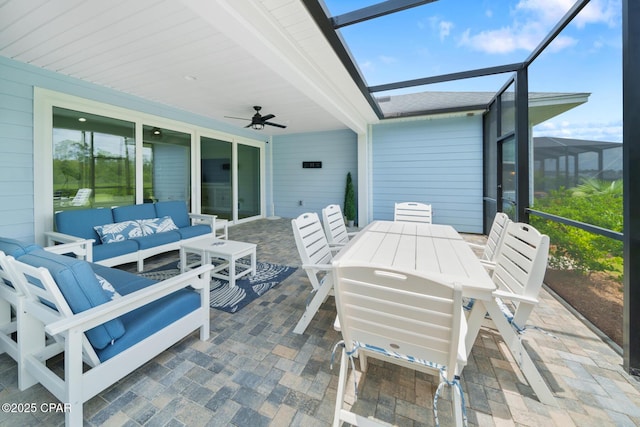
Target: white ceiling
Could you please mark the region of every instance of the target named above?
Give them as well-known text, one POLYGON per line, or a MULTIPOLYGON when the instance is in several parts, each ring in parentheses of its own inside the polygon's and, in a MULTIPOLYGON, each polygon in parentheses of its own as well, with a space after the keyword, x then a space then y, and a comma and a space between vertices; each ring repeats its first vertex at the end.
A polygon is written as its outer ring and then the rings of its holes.
POLYGON ((263 106, 261 113, 277 115, 271 121, 287 125, 286 130, 267 126, 261 134, 275 135, 348 128, 363 133, 368 123, 376 123, 376 116, 332 50, 300 0, 256 0, 250 1, 216 0, 54 0, 0 0, 0 55, 39 67, 191 112, 239 127, 250 123, 223 117, 230 116, 250 118, 254 112, 252 105, 263 106))

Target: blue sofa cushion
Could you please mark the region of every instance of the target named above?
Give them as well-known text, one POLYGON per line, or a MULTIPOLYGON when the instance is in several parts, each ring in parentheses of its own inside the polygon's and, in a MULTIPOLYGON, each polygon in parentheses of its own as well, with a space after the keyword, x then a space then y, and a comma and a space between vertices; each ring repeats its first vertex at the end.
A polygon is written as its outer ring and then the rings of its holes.
POLYGON ((137 252, 139 248, 138 243, 134 240, 126 240, 124 241, 111 243, 107 244, 103 244, 95 245, 93 249, 93 261, 95 262, 114 257, 137 252))
POLYGON ((100 239, 93 227, 108 224, 114 222, 111 209, 103 208, 95 208, 91 209, 73 210, 59 212, 55 214, 56 229, 58 232, 86 239, 94 239, 96 244, 100 244, 100 239))
POLYGON ((4 252, 6 256, 11 256, 17 258, 36 249, 41 249, 41 247, 35 244, 28 244, 18 240, 4 237, 0 237, 0 251, 4 252))
POLYGON ((112 208, 114 220, 114 222, 118 222, 131 220, 135 221, 143 219, 152 219, 157 217, 153 204, 139 204, 137 205, 133 205, 121 206, 112 208))
MULTIPOLYGON (((107 302, 111 299, 106 295, 89 263, 79 259, 48 252, 42 249, 36 249, 18 258, 22 262, 37 267, 43 267, 48 269, 73 313, 79 313, 107 302)), ((123 322, 119 319, 113 319, 86 332, 87 338, 96 350, 103 349, 125 334, 125 328, 123 322)))
POLYGON ((191 225, 191 223, 187 208, 186 202, 182 201, 164 201, 155 203, 156 217, 170 216, 178 228, 186 227, 191 225))
POLYGON ((152 285, 159 282, 155 280, 140 276, 115 268, 108 267, 94 263, 90 263, 91 267, 95 273, 110 282, 114 289, 121 295, 126 295, 152 285))
POLYGON ((200 297, 198 293, 189 289, 182 289, 124 315, 119 318, 123 322, 126 329, 126 333, 112 345, 100 350, 96 351, 99 359, 103 362, 136 344, 177 320, 192 312, 200 307, 200 297))
POLYGON ((197 225, 179 228, 178 231, 182 239, 186 239, 197 236, 206 234, 211 233, 211 227, 207 225, 201 224, 197 225))
POLYGON ((118 242, 133 238, 142 236, 143 232, 138 221, 130 220, 120 222, 102 225, 93 227, 99 236, 102 243, 107 244, 118 242))
POLYGON ((142 231, 144 236, 148 235, 170 231, 178 229, 171 217, 167 216, 161 218, 145 219, 139 220, 138 222, 142 231))
POLYGON ((170 243, 179 242, 181 235, 176 231, 167 231, 165 232, 138 237, 133 239, 138 243, 140 249, 147 249, 170 243))

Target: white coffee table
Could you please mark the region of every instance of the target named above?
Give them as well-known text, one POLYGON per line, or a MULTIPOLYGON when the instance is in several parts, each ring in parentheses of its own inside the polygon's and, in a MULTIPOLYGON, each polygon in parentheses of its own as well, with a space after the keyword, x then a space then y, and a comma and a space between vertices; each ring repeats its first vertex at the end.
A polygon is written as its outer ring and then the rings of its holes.
POLYGON ((199 265, 214 264, 215 268, 211 272, 212 277, 228 280, 231 287, 236 287, 236 280, 248 274, 255 275, 256 271, 256 244, 229 240, 224 240, 212 237, 207 237, 200 239, 182 244, 180 248, 180 268, 182 272, 199 265), (199 261, 195 261, 190 264, 187 263, 187 254, 195 254, 200 257, 199 261), (250 257, 250 265, 237 264, 237 261, 245 257, 250 257), (228 275, 222 273, 224 269, 228 269, 228 275))

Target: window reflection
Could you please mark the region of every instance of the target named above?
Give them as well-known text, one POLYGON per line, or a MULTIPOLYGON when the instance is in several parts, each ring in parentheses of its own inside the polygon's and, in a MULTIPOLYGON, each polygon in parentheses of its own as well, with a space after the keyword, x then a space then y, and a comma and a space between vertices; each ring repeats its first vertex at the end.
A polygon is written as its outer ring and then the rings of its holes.
POLYGON ((53 203, 55 211, 81 208, 133 204, 135 200, 135 123, 66 109, 53 107, 53 203))

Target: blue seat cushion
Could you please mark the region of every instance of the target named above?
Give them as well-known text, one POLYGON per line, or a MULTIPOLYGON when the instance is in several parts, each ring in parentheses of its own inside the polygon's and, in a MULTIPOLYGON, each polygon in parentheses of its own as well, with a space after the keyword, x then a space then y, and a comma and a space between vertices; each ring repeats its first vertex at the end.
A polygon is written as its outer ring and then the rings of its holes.
POLYGON ((99 261, 114 257, 137 252, 139 248, 138 244, 134 239, 106 244, 102 244, 94 245, 93 250, 93 261, 99 261))
MULTIPOLYGON (((36 249, 18 258, 22 262, 35 267, 44 267, 49 271, 73 313, 79 313, 107 302, 111 299, 102 288, 93 270, 88 262, 78 259, 48 252, 42 249, 36 249)), ((125 328, 123 322, 118 319, 113 319, 86 332, 87 338, 96 350, 104 348, 125 334, 125 328)))
POLYGON ((113 212, 114 222, 119 222, 131 220, 150 219, 157 217, 153 204, 140 204, 136 205, 132 205, 122 206, 116 207, 112 209, 113 212))
POLYGON ((138 243, 140 249, 146 249, 170 243, 177 242, 180 240, 180 234, 176 231, 167 231, 165 232, 139 237, 131 239, 138 243))
POLYGON ((100 226, 114 222, 111 209, 103 208, 72 210, 59 212, 55 214, 56 229, 58 232, 86 239, 94 239, 96 243, 100 244, 100 238, 94 229, 95 226, 100 226))
POLYGON ((183 239, 187 239, 193 237, 206 234, 211 233, 211 227, 207 225, 201 224, 197 225, 179 228, 177 231, 183 239))
POLYGON ((100 350, 96 352, 99 358, 103 362, 136 344, 177 320, 200 307, 200 297, 198 293, 190 289, 182 289, 158 300, 125 314, 119 318, 123 323, 126 329, 126 333, 112 345, 100 350))
POLYGON ((0 251, 4 252, 6 256, 11 256, 17 258, 36 249, 41 249, 40 245, 33 244, 29 244, 12 238, 0 237, 0 251))
POLYGON ((186 227, 191 225, 191 223, 186 203, 185 201, 163 201, 155 203, 156 217, 170 216, 178 228, 186 227))
POLYGON ((152 285, 158 283, 156 280, 150 279, 115 268, 108 267, 93 263, 92 262, 91 267, 95 273, 109 281, 115 290, 121 295, 126 295, 152 285))

